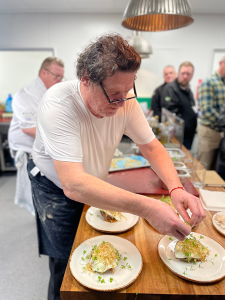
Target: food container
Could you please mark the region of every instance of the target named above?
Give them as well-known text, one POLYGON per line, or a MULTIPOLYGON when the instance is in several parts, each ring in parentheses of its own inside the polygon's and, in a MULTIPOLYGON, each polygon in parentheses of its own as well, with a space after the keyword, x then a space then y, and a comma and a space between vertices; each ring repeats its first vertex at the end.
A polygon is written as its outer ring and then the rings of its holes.
POLYGON ((191 176, 189 172, 187 171, 189 170, 181 169, 176 169, 178 174, 178 176, 182 184, 183 185, 186 179, 186 178, 190 178, 191 176))
MULTIPOLYGON (((184 185, 186 178, 190 178, 191 176, 189 172, 187 170, 183 169, 176 169, 177 173, 182 185, 184 185)), ((168 189, 164 182, 161 180, 160 179, 161 183, 161 188, 164 189, 168 189)))
POLYGON ((187 167, 183 162, 179 161, 174 161, 174 165, 175 169, 187 169, 187 167))
POLYGON ((177 148, 165 148, 169 154, 173 161, 174 162, 178 162, 183 160, 185 156, 185 154, 181 149, 177 148))

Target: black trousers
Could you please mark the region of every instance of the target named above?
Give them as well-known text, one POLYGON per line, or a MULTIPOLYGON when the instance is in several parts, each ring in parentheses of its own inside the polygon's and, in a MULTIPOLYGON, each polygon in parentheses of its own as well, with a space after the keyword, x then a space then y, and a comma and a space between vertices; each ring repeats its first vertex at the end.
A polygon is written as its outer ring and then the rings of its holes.
POLYGON ((48 290, 48 300, 60 300, 60 288, 62 283, 68 260, 55 258, 49 257, 49 261, 50 277, 49 285, 48 290))

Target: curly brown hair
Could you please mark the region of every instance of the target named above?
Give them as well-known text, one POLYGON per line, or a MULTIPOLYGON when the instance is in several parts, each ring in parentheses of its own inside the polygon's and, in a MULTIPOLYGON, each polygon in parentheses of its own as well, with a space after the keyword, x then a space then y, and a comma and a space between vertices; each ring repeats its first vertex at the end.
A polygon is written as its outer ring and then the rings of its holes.
POLYGON ((85 75, 87 75, 93 84, 98 84, 106 78, 114 75, 116 71, 129 72, 137 72, 140 67, 141 61, 141 57, 137 51, 133 47, 129 45, 127 41, 122 38, 119 34, 115 33, 116 34, 107 34, 103 35, 87 46, 84 50, 79 56, 77 62, 77 76, 80 80, 85 75))

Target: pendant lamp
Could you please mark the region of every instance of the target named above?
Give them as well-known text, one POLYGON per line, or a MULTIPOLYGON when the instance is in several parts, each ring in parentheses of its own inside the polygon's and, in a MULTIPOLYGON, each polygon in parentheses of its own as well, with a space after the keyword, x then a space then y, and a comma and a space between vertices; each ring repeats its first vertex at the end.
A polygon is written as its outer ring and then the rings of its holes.
POLYGON ((127 6, 124 13, 123 20, 122 24, 125 28, 138 31, 162 31, 175 29, 183 27, 190 25, 193 21, 191 10, 188 0, 131 0, 127 6))
POLYGON ((148 58, 153 52, 152 53, 152 48, 148 41, 142 36, 141 32, 135 31, 133 31, 132 34, 132 36, 127 38, 128 43, 139 53, 142 58, 148 58))

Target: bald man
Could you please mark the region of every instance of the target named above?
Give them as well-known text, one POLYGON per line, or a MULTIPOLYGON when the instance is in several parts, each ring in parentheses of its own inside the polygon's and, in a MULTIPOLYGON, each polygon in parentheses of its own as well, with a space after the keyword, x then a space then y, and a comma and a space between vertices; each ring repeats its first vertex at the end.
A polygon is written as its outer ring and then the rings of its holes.
POLYGON ((165 82, 155 90, 153 96, 152 95, 151 107, 154 113, 154 116, 157 115, 159 116, 159 120, 161 123, 161 100, 162 92, 166 84, 171 82, 175 80, 176 76, 176 74, 175 70, 173 66, 166 66, 164 69, 163 74, 165 82))

